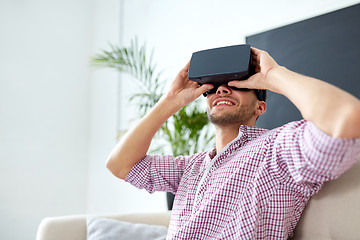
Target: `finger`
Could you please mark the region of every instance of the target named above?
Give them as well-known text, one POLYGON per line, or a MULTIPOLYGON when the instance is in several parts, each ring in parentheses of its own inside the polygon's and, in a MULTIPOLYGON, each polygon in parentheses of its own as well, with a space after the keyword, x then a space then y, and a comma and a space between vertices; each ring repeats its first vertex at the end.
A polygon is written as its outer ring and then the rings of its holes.
POLYGON ((252 57, 256 59, 260 56, 263 51, 258 49, 253 49, 255 50, 252 49, 251 53, 252 57))
POLYGON ((244 80, 240 81, 235 80, 233 81, 228 82, 228 86, 232 87, 241 88, 249 88, 248 80, 244 80))
POLYGON ((185 67, 183 68, 188 70, 189 69, 190 61, 190 59, 185 66, 185 67))
POLYGON ((256 68, 259 68, 260 66, 259 61, 258 63, 257 59, 253 59, 252 62, 252 66, 256 68))
POLYGON ((251 64, 254 66, 258 65, 257 64, 257 59, 253 57, 252 60, 251 64))
POLYGON ((229 82, 228 85, 229 86, 240 88, 258 89, 262 89, 263 88, 258 85, 259 81, 260 73, 255 73, 255 74, 249 77, 248 79, 244 80, 234 80, 229 82))
POLYGON ((180 73, 183 75, 186 73, 187 75, 188 73, 190 61, 188 61, 186 65, 182 68, 181 69, 179 72, 180 73))
POLYGON ((213 88, 214 88, 214 86, 210 84, 204 84, 194 90, 194 92, 197 97, 208 91, 213 88))
POLYGON ((179 71, 179 76, 180 74, 181 78, 186 79, 188 76, 189 65, 190 61, 179 71))
POLYGON ((259 49, 254 47, 251 47, 251 53, 257 56, 258 55, 263 51, 259 49))
POLYGON ((254 48, 253 47, 251 52, 252 56, 252 60, 253 64, 256 63, 258 63, 260 59, 260 54, 262 51, 258 49, 254 48))

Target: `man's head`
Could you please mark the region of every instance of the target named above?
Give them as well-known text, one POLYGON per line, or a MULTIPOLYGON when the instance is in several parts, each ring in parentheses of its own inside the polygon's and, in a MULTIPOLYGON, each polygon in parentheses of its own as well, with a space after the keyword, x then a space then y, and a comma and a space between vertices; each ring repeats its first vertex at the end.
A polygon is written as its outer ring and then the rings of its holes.
POLYGON ((266 90, 260 90, 240 89, 233 87, 229 87, 226 83, 220 86, 216 86, 212 89, 204 94, 207 98, 208 106, 208 115, 209 119, 214 125, 219 126, 238 125, 236 126, 245 125, 255 125, 256 119, 266 111, 266 90))

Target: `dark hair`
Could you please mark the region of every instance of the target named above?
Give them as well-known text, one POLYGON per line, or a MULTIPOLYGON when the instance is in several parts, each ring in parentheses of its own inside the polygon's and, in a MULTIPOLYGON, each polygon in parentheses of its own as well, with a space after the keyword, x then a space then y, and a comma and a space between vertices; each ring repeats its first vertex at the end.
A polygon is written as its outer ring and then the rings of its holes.
POLYGON ((256 97, 257 95, 258 100, 266 102, 267 93, 266 90, 262 90, 256 89, 255 91, 256 97))

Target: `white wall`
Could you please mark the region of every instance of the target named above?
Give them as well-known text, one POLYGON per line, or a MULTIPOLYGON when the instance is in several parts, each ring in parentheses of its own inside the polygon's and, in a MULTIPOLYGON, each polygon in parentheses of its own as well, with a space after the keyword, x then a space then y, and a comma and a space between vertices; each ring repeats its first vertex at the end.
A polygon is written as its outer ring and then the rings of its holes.
MULTIPOLYGON (((165 193, 157 193, 150 195, 144 190, 139 190, 133 187, 129 184, 114 177, 105 167, 105 162, 112 148, 117 143, 117 139, 118 130, 125 131, 135 122, 137 114, 133 105, 129 105, 128 99, 133 91, 133 79, 125 75, 120 75, 114 70, 102 69, 98 69, 93 71, 91 119, 90 140, 88 199, 88 213, 116 213, 147 212, 166 211, 166 200, 165 193)), ((119 43, 121 44, 125 35, 122 30, 125 23, 123 17, 124 12, 128 11, 124 6, 124 1, 111 0, 112 4, 97 1, 95 8, 94 22, 93 49, 94 53, 99 53, 101 49, 109 49, 109 43, 119 43)))
POLYGON ((18 1, 2 0, 0 5, 0 172, 0 239, 35 239, 36 231, 41 219, 47 216, 81 213, 86 212, 86 200, 88 169, 90 93, 88 58, 91 48, 91 21, 92 7, 88 0, 58 0, 54 1, 38 0, 22 0, 18 1))

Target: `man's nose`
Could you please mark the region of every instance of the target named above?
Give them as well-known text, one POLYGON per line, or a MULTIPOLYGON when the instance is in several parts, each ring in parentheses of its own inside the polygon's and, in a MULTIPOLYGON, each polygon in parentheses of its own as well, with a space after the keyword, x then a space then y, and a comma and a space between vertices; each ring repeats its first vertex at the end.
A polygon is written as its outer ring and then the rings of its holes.
POLYGON ((220 86, 219 86, 216 92, 217 95, 222 95, 220 94, 224 95, 228 95, 231 94, 231 88, 226 85, 228 84, 224 84, 220 86))

